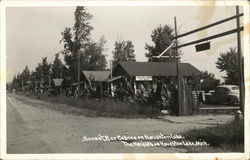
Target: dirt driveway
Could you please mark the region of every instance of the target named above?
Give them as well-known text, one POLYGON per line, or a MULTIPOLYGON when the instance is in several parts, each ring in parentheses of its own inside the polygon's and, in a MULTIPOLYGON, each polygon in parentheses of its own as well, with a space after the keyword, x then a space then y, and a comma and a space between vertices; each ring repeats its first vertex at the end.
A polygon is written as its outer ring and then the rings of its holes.
POLYGON ((126 153, 130 153, 177 152, 186 152, 185 148, 177 147, 129 147, 118 141, 108 141, 110 142, 96 141, 82 142, 83 137, 93 137, 98 136, 98 134, 110 136, 125 135, 133 136, 148 135, 155 135, 164 134, 162 135, 178 134, 187 130, 195 128, 202 128, 219 124, 222 124, 233 119, 233 115, 207 115, 187 116, 177 117, 169 116, 161 117, 161 119, 135 119, 115 118, 93 117, 88 117, 81 114, 68 113, 67 109, 72 110, 73 106, 61 104, 50 103, 23 96, 13 95, 7 95, 7 153, 126 153), (52 109, 55 105, 62 110, 52 109))

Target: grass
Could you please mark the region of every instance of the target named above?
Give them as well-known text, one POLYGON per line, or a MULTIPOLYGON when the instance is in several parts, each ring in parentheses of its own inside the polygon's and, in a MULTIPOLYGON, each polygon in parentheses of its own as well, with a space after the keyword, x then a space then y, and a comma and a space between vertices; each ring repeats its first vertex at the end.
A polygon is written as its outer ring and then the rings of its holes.
POLYGON ((194 141, 198 140, 205 141, 209 144, 209 147, 191 147, 187 148, 189 153, 190 152, 244 152, 244 122, 245 121, 242 120, 238 121, 234 121, 227 124, 225 124, 213 127, 209 127, 202 129, 196 129, 190 130, 184 133, 183 135, 186 139, 194 141))
MULTIPOLYGON (((79 108, 92 110, 98 112, 95 112, 96 116, 114 117, 129 118, 149 118, 147 117, 154 118, 159 112, 160 111, 156 108, 152 106, 140 105, 140 104, 123 101, 116 101, 112 99, 99 100, 95 99, 87 99, 89 98, 82 99, 76 98, 72 98, 61 96, 55 96, 51 97, 44 95, 40 95, 39 99, 43 101, 55 103, 59 103, 71 105, 79 108)), ((35 97, 31 95, 30 95, 30 97, 35 97)))

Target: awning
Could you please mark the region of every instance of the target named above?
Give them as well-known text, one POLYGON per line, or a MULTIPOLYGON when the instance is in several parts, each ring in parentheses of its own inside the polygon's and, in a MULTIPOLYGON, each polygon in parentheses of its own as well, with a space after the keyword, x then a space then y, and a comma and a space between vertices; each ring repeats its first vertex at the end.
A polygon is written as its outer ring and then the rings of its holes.
POLYGON ((29 79, 26 83, 27 84, 31 84, 32 83, 29 79))
POLYGON ((121 76, 116 76, 114 77, 108 78, 104 80, 104 82, 108 82, 109 83, 119 79, 123 77, 121 76))
POLYGON ((110 71, 104 70, 106 71, 82 71, 82 72, 84 76, 89 82, 93 80, 96 82, 101 82, 108 78, 110 74, 110 71))
MULTIPOLYGON (((71 83, 73 84, 69 84, 74 86, 77 85, 79 84, 78 83, 71 83)), ((84 82, 83 81, 79 83, 80 84, 83 84, 84 82)))

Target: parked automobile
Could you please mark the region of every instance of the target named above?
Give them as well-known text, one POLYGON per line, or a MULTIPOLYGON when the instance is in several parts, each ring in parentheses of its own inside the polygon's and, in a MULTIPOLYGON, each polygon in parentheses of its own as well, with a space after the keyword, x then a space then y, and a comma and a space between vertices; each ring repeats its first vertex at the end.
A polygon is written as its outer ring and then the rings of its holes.
POLYGON ((210 90, 204 94, 206 95, 204 96, 210 96, 216 91, 214 90, 210 90))
POLYGON ((235 85, 219 85, 214 91, 212 90, 207 93, 206 94, 206 102, 209 104, 225 104, 234 105, 239 103, 239 86, 235 85))
POLYGON ((208 97, 212 95, 215 91, 216 90, 210 90, 204 94, 205 96, 205 102, 208 103, 208 99, 210 99, 208 97))

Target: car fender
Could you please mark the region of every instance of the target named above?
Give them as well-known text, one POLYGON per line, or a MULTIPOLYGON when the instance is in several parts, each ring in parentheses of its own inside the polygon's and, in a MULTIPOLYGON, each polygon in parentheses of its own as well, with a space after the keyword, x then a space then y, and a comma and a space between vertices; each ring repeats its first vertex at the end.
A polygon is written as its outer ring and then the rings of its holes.
POLYGON ((238 96, 233 94, 229 94, 227 97, 227 99, 230 99, 236 102, 240 101, 239 100, 239 97, 238 96))

